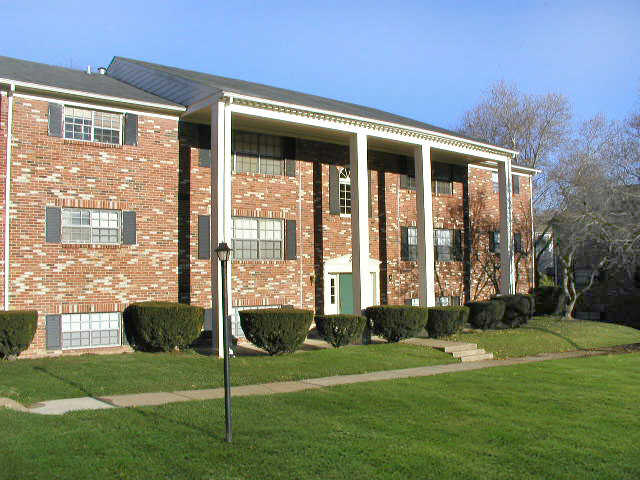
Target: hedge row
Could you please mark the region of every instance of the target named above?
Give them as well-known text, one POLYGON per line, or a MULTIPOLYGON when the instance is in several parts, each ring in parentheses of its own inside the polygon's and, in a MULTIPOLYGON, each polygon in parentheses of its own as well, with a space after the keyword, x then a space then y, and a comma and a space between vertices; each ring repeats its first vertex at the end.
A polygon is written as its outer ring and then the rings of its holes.
POLYGON ((494 297, 490 301, 471 302, 467 304, 470 311, 469 322, 473 327, 481 329, 501 329, 516 328, 526 323, 532 318, 535 311, 535 301, 532 295, 515 294, 513 295, 502 295, 494 297))
POLYGON ((33 340, 37 326, 37 319, 38 315, 36 311, 21 311, 15 310, 13 311, 0 311, 0 358, 6 358, 19 355, 22 351, 26 350, 33 340))

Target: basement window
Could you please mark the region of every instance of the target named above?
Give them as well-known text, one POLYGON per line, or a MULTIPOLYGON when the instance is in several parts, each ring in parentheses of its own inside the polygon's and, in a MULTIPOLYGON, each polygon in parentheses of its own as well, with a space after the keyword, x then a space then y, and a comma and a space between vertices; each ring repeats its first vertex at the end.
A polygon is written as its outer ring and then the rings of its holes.
POLYGON ((61 316, 62 336, 62 349, 68 349, 119 346, 121 345, 121 315, 117 312, 101 313, 64 314, 61 316))

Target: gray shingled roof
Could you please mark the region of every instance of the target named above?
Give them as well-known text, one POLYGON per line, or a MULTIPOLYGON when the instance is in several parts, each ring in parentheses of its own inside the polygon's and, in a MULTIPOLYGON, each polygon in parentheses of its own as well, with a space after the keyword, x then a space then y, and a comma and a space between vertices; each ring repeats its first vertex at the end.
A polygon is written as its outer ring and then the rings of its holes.
POLYGON ((97 74, 87 74, 83 71, 17 59, 4 56, 0 56, 0 78, 26 82, 48 86, 127 99, 171 106, 180 106, 174 102, 134 87, 109 76, 97 74))
POLYGON ((467 139, 487 143, 482 140, 462 135, 456 132, 405 117, 368 107, 318 96, 241 80, 223 77, 215 75, 116 56, 109 66, 108 74, 113 75, 121 80, 135 85, 139 88, 161 95, 165 94, 170 95, 173 100, 186 106, 221 90, 276 101, 352 115, 448 134, 467 139), (185 80, 191 84, 191 94, 184 94, 184 88, 185 80), (141 69, 158 73, 159 75, 144 74, 141 69), (174 79, 174 84, 170 85, 174 79))

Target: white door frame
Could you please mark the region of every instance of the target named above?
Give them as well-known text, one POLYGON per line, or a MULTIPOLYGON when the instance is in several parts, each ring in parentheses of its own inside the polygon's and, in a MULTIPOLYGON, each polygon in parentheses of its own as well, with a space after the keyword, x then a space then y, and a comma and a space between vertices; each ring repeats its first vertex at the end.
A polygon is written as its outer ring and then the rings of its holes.
MULTIPOLYGON (((352 273, 352 255, 345 255, 324 261, 324 281, 323 285, 324 297, 324 314, 338 314, 339 304, 339 274, 344 273, 352 273), (332 278, 334 282, 334 304, 331 303, 331 282, 332 278)), ((380 267, 381 261, 369 257, 368 266, 368 272, 376 277, 373 286, 374 291, 372 300, 374 305, 380 304, 380 267)))

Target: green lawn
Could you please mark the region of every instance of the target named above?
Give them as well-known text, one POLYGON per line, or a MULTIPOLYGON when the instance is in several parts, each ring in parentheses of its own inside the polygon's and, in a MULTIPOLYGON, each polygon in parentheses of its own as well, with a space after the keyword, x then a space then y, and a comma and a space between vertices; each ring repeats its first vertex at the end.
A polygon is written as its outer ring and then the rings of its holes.
POLYGON ((637 413, 640 394, 640 353, 553 361, 420 378, 350 385, 291 394, 234 399, 234 444, 223 443, 223 401, 189 402, 158 407, 78 412, 59 417, 46 417, 0 409, 0 479, 172 478, 179 479, 372 479, 555 479, 640 479, 640 417, 637 413))
POLYGON ((640 342, 640 331, 632 328, 619 325, 597 322, 577 320, 564 320, 558 317, 545 316, 547 317, 536 317, 525 326, 518 329, 494 331, 479 331, 472 333, 464 333, 453 336, 452 340, 464 341, 478 344, 480 348, 493 353, 498 358, 518 357, 543 353, 559 352, 636 343, 640 342))
MULTIPOLYGON (((0 362, 0 397, 9 397, 26 404, 44 400, 84 396, 210 388, 223 386, 223 361, 217 358, 200 355, 194 352, 172 353, 141 353, 110 355, 89 355, 8 362, 0 362)), ((334 349, 312 351, 277 357, 261 356, 241 356, 231 360, 232 381, 234 385, 242 385, 356 373, 450 363, 457 361, 449 355, 429 348, 402 344, 377 344, 365 346, 352 346, 334 349)))

